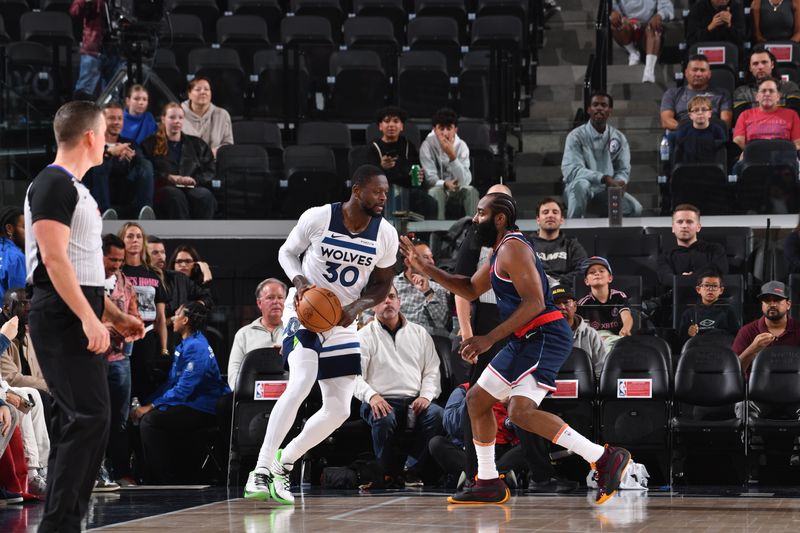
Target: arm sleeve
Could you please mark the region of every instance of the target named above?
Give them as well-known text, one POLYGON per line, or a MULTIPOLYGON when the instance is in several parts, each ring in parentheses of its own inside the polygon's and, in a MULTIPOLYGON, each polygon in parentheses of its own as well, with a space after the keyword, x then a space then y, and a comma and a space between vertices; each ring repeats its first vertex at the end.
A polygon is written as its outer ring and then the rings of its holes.
POLYGON ((738 318, 735 312, 731 306, 727 306, 726 310, 727 322, 726 327, 727 325, 726 331, 734 336, 739 331, 740 327, 738 318))
MULTIPOLYGON (((11 355, 6 353, 11 343, 11 341, 2 333, 0 333, 0 354, 2 354, 2 359, 5 363, 5 359, 11 355)), ((0 376, 5 376, 5 372, 0 371, 0 376)), ((2 367, 4 370, 5 366, 3 363, 2 367)))
POLYGON ((791 130, 791 138, 790 140, 794 141, 800 139, 800 117, 795 112, 790 110, 791 130))
POLYGON ((424 354, 425 360, 420 391, 420 396, 432 401, 438 397, 441 392, 440 361, 431 337, 420 325, 419 330, 422 340, 422 349, 424 354))
POLYGON ((720 112, 731 111, 732 109, 732 101, 730 93, 724 89, 720 89, 721 98, 720 101, 720 112))
POLYGON ((202 354, 202 350, 198 349, 199 344, 191 344, 181 356, 185 364, 184 369, 176 384, 171 388, 164 392, 160 397, 153 400, 152 404, 156 407, 167 404, 177 405, 185 403, 203 380, 208 360, 207 354, 202 354), (191 370, 188 363, 193 363, 191 370))
POLYGON ((24 255, 16 255, 7 258, 9 261, 7 267, 7 284, 8 289, 17 288, 24 288, 26 285, 26 279, 27 275, 24 255))
POLYGON ((708 34, 707 27, 710 22, 711 21, 701 18, 701 3, 695 2, 692 6, 687 20, 686 37, 686 41, 689 46, 697 42, 705 41, 708 34))
POLYGON ((472 180, 470 168, 470 156, 468 145, 462 140, 460 140, 455 160, 451 161, 448 165, 448 170, 450 171, 461 187, 469 186, 472 180))
POLYGON ((733 136, 737 137, 741 136, 746 138, 745 120, 748 115, 748 110, 746 110, 740 114, 735 124, 734 129, 733 136))
POLYGON ((626 181, 626 183, 630 181, 630 172, 631 168, 630 159, 630 148, 626 138, 621 134, 619 135, 620 145, 620 149, 613 161, 614 173, 614 179, 626 181))
POLYGON ((155 288, 155 304, 162 303, 166 304, 170 301, 168 297, 162 281, 155 273, 151 273, 154 278, 158 279, 158 284, 155 288))
POLYGON ((678 334, 682 344, 686 342, 689 338, 688 333, 688 329, 692 322, 692 318, 694 315, 694 309, 691 308, 684 310, 681 316, 679 325, 678 330, 678 334))
POLYGON ((593 184, 599 184, 603 176, 601 172, 595 171, 588 168, 581 154, 581 149, 577 134, 577 130, 573 130, 567 137, 561 165, 561 170, 564 182, 569 183, 580 179, 588 181, 593 184))
POLYGON ((361 357, 361 367, 362 373, 356 377, 356 382, 353 396, 365 403, 368 403, 370 399, 376 392, 363 377, 368 374, 371 356, 375 349, 372 337, 370 333, 372 326, 368 325, 359 332, 359 336, 361 357))
POLYGON ((310 209, 303 213, 299 219, 296 226, 292 230, 283 245, 279 248, 278 259, 280 264, 290 281, 293 281, 295 277, 302 274, 302 265, 300 259, 300 255, 304 253, 310 245, 312 236, 318 232, 315 227, 315 219, 319 218, 326 207, 325 206, 310 209))
POLYGON ((208 310, 213 306, 213 298, 211 290, 201 285, 190 279, 188 285, 189 289, 189 301, 201 301, 208 310))
POLYGON ((663 96, 661 101, 660 112, 668 111, 672 111, 677 116, 676 104, 677 98, 677 91, 673 88, 666 90, 663 96))
POLYGON ((737 355, 741 355, 742 352, 749 346, 752 341, 754 337, 751 332, 751 329, 756 329, 748 327, 749 325, 740 329, 737 334, 731 348, 737 355))
POLYGON ((230 389, 235 391, 236 384, 245 353, 243 330, 239 330, 236 334, 233 342, 229 358, 227 373, 227 378, 230 389))
POLYGON ((42 185, 46 188, 40 187, 32 188, 29 197, 32 222, 36 222, 40 220, 52 220, 70 226, 78 199, 77 189, 66 176, 57 178, 50 176, 48 180, 38 185, 42 185))

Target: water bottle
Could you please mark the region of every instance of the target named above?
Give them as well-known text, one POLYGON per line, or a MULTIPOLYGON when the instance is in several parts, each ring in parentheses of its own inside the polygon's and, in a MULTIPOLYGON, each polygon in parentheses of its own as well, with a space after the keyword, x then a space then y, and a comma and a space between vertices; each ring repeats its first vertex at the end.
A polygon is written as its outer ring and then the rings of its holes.
POLYGON ((668 130, 667 130, 661 140, 660 145, 660 157, 661 161, 669 161, 670 153, 670 148, 668 136, 668 130))
POLYGON ((416 422, 416 414, 413 409, 413 405, 409 405, 407 414, 406 427, 410 430, 415 428, 416 422))
MULTIPOLYGON (((139 397, 133 397, 131 402, 130 411, 132 412, 136 409, 141 406, 140 402, 138 398, 139 397)), ((132 416, 132 423, 135 427, 139 425, 139 419, 133 418, 132 416)))
POLYGON ((412 187, 421 187, 420 170, 420 166, 416 164, 411 166, 411 173, 410 171, 411 179, 411 183, 412 187))

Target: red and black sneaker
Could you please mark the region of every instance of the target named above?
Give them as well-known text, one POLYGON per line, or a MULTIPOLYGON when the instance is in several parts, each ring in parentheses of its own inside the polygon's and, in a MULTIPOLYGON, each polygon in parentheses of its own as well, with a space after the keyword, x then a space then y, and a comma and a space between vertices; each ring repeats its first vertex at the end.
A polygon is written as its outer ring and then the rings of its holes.
POLYGON ((454 504, 501 504, 506 502, 510 497, 510 490, 503 480, 499 478, 488 480, 476 479, 474 484, 466 483, 460 491, 448 498, 448 502, 454 504))
POLYGON ((596 503, 601 504, 608 500, 616 491, 619 487, 622 478, 631 460, 631 455, 629 451, 623 448, 610 446, 606 443, 604 452, 600 459, 591 465, 597 472, 597 480, 598 488, 596 498, 596 503))

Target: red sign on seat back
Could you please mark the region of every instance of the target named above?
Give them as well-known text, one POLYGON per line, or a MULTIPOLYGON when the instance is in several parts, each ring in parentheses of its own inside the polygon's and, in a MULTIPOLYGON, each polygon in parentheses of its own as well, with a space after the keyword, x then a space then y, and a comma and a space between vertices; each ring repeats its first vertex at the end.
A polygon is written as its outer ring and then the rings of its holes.
POLYGON ((697 47, 697 54, 701 54, 706 56, 710 65, 722 65, 726 64, 726 54, 725 47, 718 47, 715 46, 711 47, 697 47))
POLYGON ((617 390, 617 398, 652 398, 652 379, 618 379, 617 390))
POLYGON ((790 44, 768 44, 764 46, 768 50, 775 56, 776 62, 791 62, 793 54, 793 46, 790 44))
POLYGON ((288 381, 281 381, 257 380, 255 384, 254 400, 277 400, 283 393, 286 390, 288 381))
POLYGON ((578 398, 578 380, 557 380, 555 381, 556 385, 556 391, 553 391, 550 396, 552 398, 578 398))

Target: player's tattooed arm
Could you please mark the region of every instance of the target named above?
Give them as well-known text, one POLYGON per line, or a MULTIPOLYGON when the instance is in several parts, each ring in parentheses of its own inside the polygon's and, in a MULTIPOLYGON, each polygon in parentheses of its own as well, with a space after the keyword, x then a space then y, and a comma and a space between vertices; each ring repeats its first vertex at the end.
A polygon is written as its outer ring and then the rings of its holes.
POLYGON ((372 272, 369 279, 360 296, 361 297, 343 308, 342 318, 338 325, 345 327, 350 325, 362 311, 373 307, 384 300, 389 292, 394 276, 394 266, 386 268, 375 268, 372 272))

